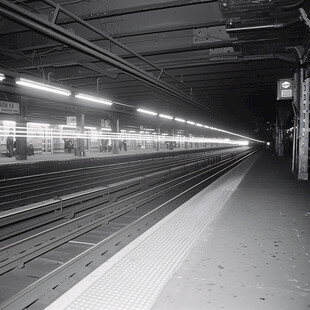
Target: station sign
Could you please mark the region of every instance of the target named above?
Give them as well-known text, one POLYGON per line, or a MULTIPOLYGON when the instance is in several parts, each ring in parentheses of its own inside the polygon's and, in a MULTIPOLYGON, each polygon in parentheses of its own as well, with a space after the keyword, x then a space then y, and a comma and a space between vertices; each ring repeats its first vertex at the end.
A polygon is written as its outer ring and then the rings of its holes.
POLYGON ((282 79, 278 80, 277 89, 277 100, 289 100, 294 98, 294 94, 293 90, 294 86, 293 79, 289 78, 290 79, 282 79))
POLYGON ((11 114, 20 114, 20 104, 15 102, 5 101, 0 101, 0 113, 11 114))

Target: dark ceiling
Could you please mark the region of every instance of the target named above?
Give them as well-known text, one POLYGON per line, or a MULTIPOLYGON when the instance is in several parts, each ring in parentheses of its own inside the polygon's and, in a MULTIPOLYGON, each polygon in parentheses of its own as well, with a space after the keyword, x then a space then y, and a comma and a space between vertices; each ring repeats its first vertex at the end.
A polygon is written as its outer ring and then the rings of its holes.
POLYGON ((105 97, 121 103, 137 107, 143 107, 185 118, 189 115, 195 121, 250 135, 259 123, 275 120, 277 79, 292 77, 299 64, 307 66, 308 62, 310 1, 290 0, 198 0, 59 0, 53 2, 49 0, 36 1, 18 0, 12 1, 0 0, 0 65, 3 69, 20 75, 63 84, 105 97))

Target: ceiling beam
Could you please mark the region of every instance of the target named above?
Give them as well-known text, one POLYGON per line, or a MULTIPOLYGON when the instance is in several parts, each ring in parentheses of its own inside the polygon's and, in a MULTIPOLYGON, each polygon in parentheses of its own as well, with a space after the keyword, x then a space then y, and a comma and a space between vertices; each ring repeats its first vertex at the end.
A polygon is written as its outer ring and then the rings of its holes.
MULTIPOLYGON (((111 17, 120 16, 137 13, 144 13, 144 12, 160 10, 165 9, 181 7, 208 3, 217 2, 217 0, 172 0, 174 1, 169 1, 157 3, 143 5, 124 8, 104 11, 100 12, 93 12, 89 14, 80 15, 79 17, 86 21, 94 19, 111 17)), ((59 24, 68 23, 72 22, 72 19, 63 19, 58 22, 59 24)), ((43 8, 39 8, 40 10, 49 8, 47 6, 43 8)), ((48 2, 47 0, 43 2, 48 2)))

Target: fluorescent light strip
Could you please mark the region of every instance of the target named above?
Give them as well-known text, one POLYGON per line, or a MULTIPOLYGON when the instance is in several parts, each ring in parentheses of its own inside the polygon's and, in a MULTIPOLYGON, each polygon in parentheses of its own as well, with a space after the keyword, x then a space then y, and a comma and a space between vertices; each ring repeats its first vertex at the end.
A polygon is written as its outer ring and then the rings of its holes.
POLYGON ((1 73, 0 74, 0 81, 3 81, 5 79, 5 75, 1 73))
POLYGON ((159 114, 159 117, 172 120, 174 118, 171 116, 163 114, 159 114))
POLYGON ((195 122, 189 121, 185 122, 192 125, 195 125, 195 122))
MULTIPOLYGON (((258 142, 263 143, 265 142, 248 137, 237 134, 224 130, 209 126, 204 125, 190 121, 186 121, 183 119, 175 117, 174 120, 180 122, 186 123, 191 125, 195 125, 199 127, 204 127, 204 128, 213 130, 229 134, 243 138, 258 142)), ((156 113, 148 110, 142 109, 137 109, 138 112, 142 112, 147 114, 154 115, 154 116, 159 115, 156 113)), ((160 118, 161 117, 172 119, 172 117, 163 114, 159 114, 160 118)))
POLYGON ((50 124, 44 123, 38 123, 32 122, 28 122, 27 125, 32 126, 39 126, 46 127, 50 126, 50 124))
POLYGON ((79 93, 75 95, 75 97, 81 99, 94 102, 103 104, 108 105, 112 105, 113 103, 112 101, 105 99, 97 97, 94 97, 86 94, 80 93, 79 93))
POLYGON ((137 111, 143 113, 155 116, 157 116, 157 112, 156 114, 155 112, 143 109, 139 109, 141 108, 137 109, 137 111))
POLYGON ((72 128, 76 129, 77 128, 76 125, 59 125, 59 127, 64 128, 72 128))
POLYGON ((264 141, 259 140, 245 136, 241 135, 228 131, 212 127, 204 126, 206 128, 217 131, 229 134, 240 137, 245 139, 249 139, 249 140, 261 143, 264 143, 264 141))
POLYGON ((66 96, 70 96, 71 95, 71 91, 64 89, 56 87, 49 85, 36 82, 27 79, 21 78, 16 81, 16 84, 24 86, 41 90, 58 94, 66 96))

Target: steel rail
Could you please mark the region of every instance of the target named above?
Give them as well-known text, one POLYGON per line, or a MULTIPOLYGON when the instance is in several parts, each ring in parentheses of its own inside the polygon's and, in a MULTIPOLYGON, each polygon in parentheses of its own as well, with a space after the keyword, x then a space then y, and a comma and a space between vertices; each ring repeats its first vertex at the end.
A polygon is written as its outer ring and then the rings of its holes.
MULTIPOLYGON (((76 177, 78 175, 83 175, 83 177, 90 176, 94 174, 103 173, 114 173, 122 168, 130 170, 131 169, 137 169, 137 165, 142 165, 146 163, 150 166, 159 164, 164 166, 176 161, 184 161, 195 160, 196 158, 206 156, 206 152, 202 152, 204 154, 198 153, 191 155, 183 156, 179 158, 173 157, 172 159, 171 156, 163 158, 164 162, 162 164, 158 162, 145 160, 131 162, 129 161, 125 163, 117 163, 110 165, 103 165, 92 167, 81 168, 69 170, 62 171, 58 171, 53 173, 46 173, 38 175, 16 178, 13 180, 8 180, 0 181, 0 185, 1 191, 13 190, 16 194, 16 190, 19 190, 20 185, 17 181, 28 182, 23 185, 23 189, 44 182, 64 181, 68 178, 76 177)), ((212 156, 211 154, 207 156, 212 156)))
MULTIPOLYGON (((159 173, 155 173, 117 184, 117 186, 126 187, 126 194, 131 194, 130 196, 109 205, 104 205, 102 201, 96 199, 96 204, 101 208, 85 215, 56 226, 32 236, 0 249, 0 274, 20 265, 45 252, 49 250, 94 228, 110 220, 136 209, 147 202, 149 202, 160 196, 173 190, 195 179, 200 176, 218 169, 232 160, 229 155, 229 158, 215 166, 209 167, 205 167, 209 160, 204 160, 170 169, 159 173), (142 193, 137 191, 142 189, 142 193), (60 234, 59 230, 63 231, 60 234)), ((91 203, 93 207, 93 201, 87 198, 87 204, 91 203)), ((85 203, 83 209, 90 209, 85 203)), ((123 193, 118 197, 124 197, 123 193)), ((241 156, 240 153, 237 158, 241 156)))
MULTIPOLYGON (((192 155, 196 155, 201 153, 206 154, 227 150, 236 149, 235 145, 230 147, 202 148, 197 149, 175 150, 166 152, 164 151, 156 151, 156 153, 133 154, 129 154, 123 155, 117 157, 117 162, 115 162, 115 158, 111 157, 83 158, 82 160, 76 159, 72 162, 71 160, 67 160, 63 161, 67 166, 67 162, 76 164, 83 165, 76 168, 61 167, 61 171, 53 170, 49 172, 31 174, 31 171, 28 171, 26 175, 15 177, 6 178, 4 173, 3 178, 4 179, 0 179, 0 184, 21 179, 26 179, 30 178, 56 174, 61 174, 67 172, 71 172, 94 169, 102 167, 104 165, 112 166, 131 163, 138 162, 151 161, 184 156, 192 155)), ((19 167, 14 165, 14 171, 19 167)), ((38 162, 37 164, 44 164, 44 162, 38 162)), ((0 167, 1 172, 3 172, 3 167, 0 167)), ((39 168, 44 170, 44 166, 39 168)))
MULTIPOLYGON (((173 159, 166 158, 162 164, 158 162, 148 162, 130 163, 130 166, 119 165, 114 165, 110 167, 103 166, 86 172, 85 171, 78 171, 74 174, 65 172, 55 175, 51 178, 44 175, 38 179, 33 181, 29 178, 26 184, 13 184, 6 186, 2 183, 5 186, 0 186, 1 190, 0 199, 4 202, 0 202, 0 209, 19 206, 31 203, 39 200, 48 199, 57 196, 69 194, 75 191, 80 191, 83 189, 87 189, 106 185, 109 182, 115 182, 124 179, 124 175, 133 177, 143 174, 161 170, 168 166, 171 167, 176 166, 182 163, 190 162, 199 160, 199 158, 205 158, 205 155, 196 154, 185 158, 173 159)), ((210 155, 206 157, 212 157, 215 155, 210 155)))
POLYGON ((76 282, 91 272, 95 268, 107 259, 107 254, 113 249, 120 248, 121 245, 131 240, 133 236, 144 231, 173 209, 173 204, 177 204, 178 199, 183 196, 207 183, 231 169, 256 152, 256 150, 238 159, 210 176, 205 177, 204 179, 160 205, 140 218, 131 223, 119 231, 95 245, 43 277, 4 302, 0 306, 2 310, 12 309, 17 310, 27 308, 41 299, 50 302, 58 296, 53 296, 57 290, 58 293, 63 289, 73 286, 76 282))
MULTIPOLYGON (((84 191, 78 193, 65 196, 41 203, 35 204, 15 210, 7 212, 3 212, 0 216, 0 223, 1 231, 0 240, 6 239, 15 235, 20 234, 30 229, 65 218, 72 218, 78 213, 84 210, 91 208, 96 205, 98 199, 99 203, 115 201, 126 194, 140 189, 146 185, 141 185, 146 179, 149 183, 149 178, 161 179, 166 178, 182 167, 187 170, 196 168, 202 165, 206 165, 213 164, 227 157, 232 157, 232 152, 221 157, 218 155, 197 160, 194 162, 186 163, 180 166, 171 167, 165 170, 154 172, 152 174, 141 177, 137 177, 129 180, 119 182, 106 186, 84 191), (14 227, 10 228, 13 223, 14 227)), ((147 185, 154 183, 153 181, 147 185)))
MULTIPOLYGON (((12 235, 12 231, 15 234, 27 229, 30 228, 32 229, 37 226, 58 220, 65 217, 72 217, 82 208, 84 208, 83 201, 83 196, 87 195, 87 199, 95 198, 98 196, 101 200, 103 194, 108 192, 110 196, 117 190, 120 190, 110 186, 111 187, 101 187, 80 192, 76 194, 71 194, 42 202, 2 212, 0 216, 0 227, 6 227, 12 223, 14 223, 14 229, 10 232, 3 229, 0 238, 2 240, 12 235), (33 217, 37 219, 36 224, 33 220, 30 224, 25 221, 29 217, 33 217), (73 206, 73 208, 69 207, 73 206)), ((209 160, 210 163, 216 161, 218 157, 218 153, 210 157, 204 157, 205 160, 209 160)), ((105 198, 108 200, 111 198, 105 198)))

